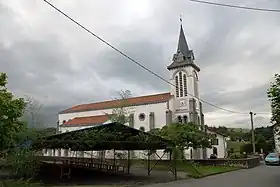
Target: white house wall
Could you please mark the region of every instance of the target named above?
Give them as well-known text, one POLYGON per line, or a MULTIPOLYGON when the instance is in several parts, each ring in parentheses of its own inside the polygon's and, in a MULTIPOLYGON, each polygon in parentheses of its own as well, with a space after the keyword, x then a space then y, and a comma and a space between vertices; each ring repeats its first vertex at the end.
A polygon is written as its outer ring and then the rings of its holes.
POLYGON ((273 131, 274 135, 275 147, 275 151, 278 153, 280 153, 280 126, 274 126, 273 131))
MULTIPOLYGON (((217 148, 217 154, 218 152, 217 157, 220 158, 226 158, 227 156, 227 146, 226 137, 225 137, 221 135, 217 134, 218 144, 219 145, 214 145, 212 146, 217 148)), ((213 154, 213 148, 207 148, 207 158, 210 158, 210 155, 213 154)), ((210 133, 212 132, 207 132, 210 133)))

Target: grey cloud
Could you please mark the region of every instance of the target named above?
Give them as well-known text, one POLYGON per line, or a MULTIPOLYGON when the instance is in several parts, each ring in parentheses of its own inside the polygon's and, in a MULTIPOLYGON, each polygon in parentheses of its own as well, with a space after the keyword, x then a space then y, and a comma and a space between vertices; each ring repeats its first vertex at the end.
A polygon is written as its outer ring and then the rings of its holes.
MULTIPOLYGON (((125 82, 136 84, 142 87, 147 88, 165 91, 169 88, 167 84, 156 77, 149 72, 141 68, 130 60, 127 59, 115 51, 111 50, 105 50, 97 57, 97 61, 103 62, 93 66, 102 78, 107 79, 119 79, 125 82)), ((140 41, 133 41, 123 42, 117 47, 141 64, 156 73, 168 80, 168 72, 165 65, 164 60, 162 57, 163 55, 162 46, 154 43, 145 38, 140 41)))
MULTIPOLYGON (((73 8, 75 4, 62 3, 58 5, 91 28, 130 56, 168 80, 168 73, 166 69, 176 48, 179 28, 179 15, 183 14, 183 24, 190 47, 194 50, 197 64, 201 66, 200 80, 201 92, 201 98, 218 105, 226 107, 231 106, 242 111, 247 111, 251 109, 257 111, 269 111, 269 104, 265 94, 268 84, 263 86, 263 82, 253 86, 248 84, 248 90, 220 94, 237 80, 232 75, 230 79, 227 71, 221 71, 222 67, 230 68, 240 64, 248 72, 260 67, 265 71, 255 77, 259 79, 268 80, 269 71, 275 71, 280 68, 278 61, 280 54, 271 52, 277 50, 278 44, 275 39, 280 31, 278 14, 247 11, 217 7, 181 1, 154 0, 150 4, 154 14, 149 18, 133 21, 125 29, 116 19, 124 6, 118 5, 118 9, 107 8, 103 11, 104 7, 101 2, 88 4, 78 3, 79 7, 73 8), (251 32, 249 36, 241 39, 236 36, 249 31, 251 32), (93 20, 97 15, 106 16, 104 20, 93 20), (92 7, 100 7, 99 11, 92 12, 92 7), (108 16, 110 11, 114 15, 112 19, 108 16), (246 50, 251 50, 251 55, 245 54, 246 50)), ((59 14, 55 13, 50 9, 38 5, 32 8, 39 8, 46 11, 37 16, 38 22, 28 26, 19 20, 24 21, 19 13, 0 2, 0 71, 8 72, 9 80, 9 88, 18 95, 28 94, 37 98, 45 105, 44 110, 46 123, 53 124, 56 120, 55 114, 60 110, 75 104, 98 101, 104 99, 109 99, 118 88, 128 84, 133 84, 143 89, 147 92, 154 91, 160 92, 169 90, 170 86, 126 59, 111 49, 98 42, 82 31, 67 20, 59 18, 59 14), (120 80, 124 85, 109 85, 116 80, 120 80), (103 49, 97 56, 95 50, 103 49), (106 86, 103 80, 109 80, 106 86), (36 31, 35 36, 30 30, 36 31), (51 27, 54 32, 49 31, 51 27)), ((260 0, 246 2, 251 6, 274 8, 280 7, 279 1, 275 0, 264 3, 260 0)), ((229 119, 230 123, 237 126, 247 125, 247 119, 229 119)), ((220 111, 204 103, 204 112, 220 111)), ((244 3, 240 0, 233 3, 244 3)), ((139 94, 131 90, 134 95, 139 94)))
MULTIPOLYGON (((254 128, 260 127, 263 126, 270 126, 270 122, 269 118, 261 116, 254 116, 253 118, 254 124, 254 128)), ((246 117, 244 117, 244 119, 233 121, 232 124, 234 124, 233 127, 236 126, 238 126, 242 128, 247 128, 251 129, 251 123, 249 115, 246 117)))
MULTIPOLYGON (((269 86, 269 84, 264 84, 266 85, 261 85, 258 87, 248 88, 247 90, 243 91, 238 91, 227 93, 221 93, 213 91, 214 92, 207 93, 201 96, 206 100, 210 101, 215 104, 223 107, 236 106, 239 108, 236 110, 243 112, 248 112, 252 110, 256 112, 264 112, 269 110, 269 104, 266 92, 269 86)), ((204 104, 204 110, 207 112, 212 112, 217 110, 217 108, 214 108, 208 105, 204 104)))

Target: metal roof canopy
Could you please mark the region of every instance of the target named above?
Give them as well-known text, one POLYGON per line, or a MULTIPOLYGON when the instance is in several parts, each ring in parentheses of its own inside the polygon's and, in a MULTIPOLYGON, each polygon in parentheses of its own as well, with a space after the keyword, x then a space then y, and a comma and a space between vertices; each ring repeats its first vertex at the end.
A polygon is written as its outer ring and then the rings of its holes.
POLYGON ((66 149, 70 149, 74 151, 82 151, 105 150, 113 150, 111 149, 120 150, 149 150, 166 149, 171 148, 172 144, 171 142, 161 137, 150 134, 127 126, 119 123, 107 123, 109 124, 96 125, 96 126, 79 130, 50 136, 41 138, 32 144, 34 149, 57 149, 61 148, 66 149))

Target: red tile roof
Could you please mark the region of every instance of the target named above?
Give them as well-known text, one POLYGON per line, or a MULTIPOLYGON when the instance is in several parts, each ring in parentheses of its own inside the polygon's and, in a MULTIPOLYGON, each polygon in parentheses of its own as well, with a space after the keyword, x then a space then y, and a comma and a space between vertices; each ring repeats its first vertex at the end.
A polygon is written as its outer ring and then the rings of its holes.
POLYGON ((90 125, 101 124, 107 121, 108 119, 109 121, 109 116, 107 115, 98 115, 100 116, 95 116, 81 117, 77 117, 70 120, 62 124, 62 126, 66 126, 79 125, 90 125))
MULTIPOLYGON (((67 113, 79 112, 95 110, 99 110, 112 108, 117 107, 121 104, 121 100, 110 100, 112 101, 107 101, 94 103, 77 105, 67 109, 60 112, 59 111, 60 114, 67 113)), ((171 97, 170 93, 162 93, 160 94, 144 96, 129 98, 126 101, 128 105, 133 106, 139 105, 152 104, 165 102, 169 101, 170 97, 171 97)))

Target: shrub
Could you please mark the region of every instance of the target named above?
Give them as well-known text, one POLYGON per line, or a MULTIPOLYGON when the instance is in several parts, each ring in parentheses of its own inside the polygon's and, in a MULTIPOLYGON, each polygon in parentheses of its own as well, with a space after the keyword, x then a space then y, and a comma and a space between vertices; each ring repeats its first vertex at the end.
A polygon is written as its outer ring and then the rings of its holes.
POLYGON ((12 174, 15 174, 17 177, 27 179, 35 177, 36 174, 38 170, 39 165, 34 158, 34 156, 35 152, 27 148, 17 148, 12 150, 14 151, 7 156, 7 162, 9 165, 11 169, 12 174))

